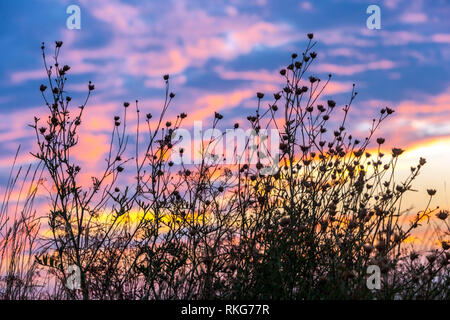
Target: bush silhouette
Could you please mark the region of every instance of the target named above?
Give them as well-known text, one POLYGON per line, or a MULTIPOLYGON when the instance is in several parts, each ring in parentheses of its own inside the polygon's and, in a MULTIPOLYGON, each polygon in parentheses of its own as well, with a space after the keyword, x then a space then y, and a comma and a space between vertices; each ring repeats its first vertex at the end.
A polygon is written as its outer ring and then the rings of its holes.
MULTIPOLYGON (((394 174, 403 149, 393 148, 391 154, 383 154, 381 147, 386 140, 375 136, 377 130, 395 111, 383 107, 365 138, 359 139, 346 130, 348 115, 357 93, 354 85, 348 104, 342 105, 330 99, 321 105, 320 99, 332 76, 324 80, 308 75, 308 69, 317 58, 313 34, 308 34, 308 44, 301 54, 293 54, 288 65, 279 72, 286 85, 272 95, 256 93, 257 107, 244 124, 236 124, 233 128, 248 127, 257 133, 263 130, 277 129, 279 133, 279 168, 266 175, 260 157, 256 163, 236 163, 232 165, 210 161, 208 150, 219 140, 213 137, 203 144, 200 164, 174 164, 169 157, 177 145, 172 136, 189 114, 181 113, 173 121, 165 115, 176 95, 170 91, 169 76, 165 74, 165 100, 159 116, 141 113, 138 102, 123 104, 123 115, 112 118, 112 134, 105 166, 89 187, 80 185, 79 173, 83 170, 73 159, 73 151, 78 142, 78 130, 83 124, 83 114, 95 86, 89 81, 85 102, 75 109, 65 89, 66 77, 71 67, 58 63, 62 42, 56 41, 54 60, 50 67, 42 45, 42 52, 49 83, 39 87, 49 113, 46 120, 35 118, 33 125, 38 150, 34 155, 46 170, 50 201, 47 219, 51 237, 38 239, 44 244, 36 255, 34 266, 55 280, 53 289, 41 297, 56 299, 392 299, 449 299, 449 243, 443 240, 442 248, 425 254, 406 248, 405 241, 423 221, 430 218, 440 223, 442 240, 449 234, 446 211, 432 208, 429 202, 410 225, 401 224, 398 219, 408 213, 401 208, 401 201, 405 193, 411 192, 413 182, 426 162, 422 157, 404 181, 395 181, 394 174), (369 289, 367 285, 368 269, 373 264, 381 271, 381 289, 369 289), (133 140, 134 147, 130 147, 127 114, 135 112, 138 120, 133 140), (68 271, 70 264, 79 270, 79 287, 72 289, 66 285, 72 276, 68 271), (119 178, 125 175, 135 177, 134 182, 123 184, 119 178), (373 139, 378 147, 369 149, 373 139), (142 141, 148 142, 142 149, 142 141)), ((210 127, 217 128, 224 116, 216 112, 210 127)), ((436 191, 428 190, 430 201, 436 191)))

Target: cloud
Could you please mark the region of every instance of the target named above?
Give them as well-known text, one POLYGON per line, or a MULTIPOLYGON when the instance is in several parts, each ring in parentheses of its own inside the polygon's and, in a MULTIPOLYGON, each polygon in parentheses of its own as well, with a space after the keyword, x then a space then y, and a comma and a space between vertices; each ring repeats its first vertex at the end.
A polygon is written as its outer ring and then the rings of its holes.
POLYGON ((43 69, 38 69, 34 70, 29 70, 12 72, 10 76, 10 80, 12 84, 18 84, 31 80, 43 79, 47 76, 45 70, 43 69))
POLYGON ((300 4, 300 8, 305 11, 309 11, 313 10, 313 6, 311 2, 307 1, 302 1, 300 4))
POLYGON ((421 12, 406 12, 399 17, 399 21, 404 22, 402 23, 415 24, 423 23, 427 22, 428 18, 428 17, 425 13, 421 12))
POLYGON ((94 58, 102 58, 115 64, 118 60, 123 62, 121 70, 115 70, 130 75, 144 75, 152 77, 166 73, 179 74, 191 66, 200 67, 212 58, 216 58, 227 61, 249 53, 257 46, 276 47, 285 44, 298 38, 287 24, 281 23, 277 24, 259 20, 256 16, 251 16, 244 14, 228 16, 212 16, 207 12, 201 9, 189 7, 182 1, 178 2, 173 11, 164 12, 154 20, 144 19, 144 13, 148 11, 144 6, 141 13, 134 8, 123 4, 112 5, 108 2, 100 1, 91 9, 90 5, 86 7, 93 12, 94 16, 108 24, 113 33, 113 40, 104 47, 72 51, 72 57, 80 57, 82 61, 94 58), (161 26, 170 26, 176 24, 176 28, 161 28, 161 26), (138 26, 129 26, 133 20, 138 26), (116 21, 116 17, 126 17, 116 21), (151 44, 157 46, 148 49, 151 44), (129 15, 123 14, 129 11, 129 15), (104 12, 108 13, 106 18, 104 12))
POLYGON ((432 36, 432 40, 437 43, 450 43, 450 34, 435 34, 432 36))
MULTIPOLYGON (((84 46, 76 45, 72 34, 63 31, 65 42, 61 58, 72 67, 70 72, 74 74, 93 73, 97 79, 104 79, 105 75, 146 77, 150 86, 153 79, 167 73, 179 75, 191 67, 200 68, 213 58, 223 61, 229 61, 252 52, 256 48, 271 48, 278 47, 299 39, 299 35, 286 23, 264 21, 255 15, 243 13, 234 15, 212 15, 203 9, 190 6, 184 1, 178 1, 171 11, 160 9, 156 3, 144 3, 139 8, 117 1, 83 1, 84 7, 97 21, 105 24, 110 32, 108 42, 84 46), (153 12, 160 12, 156 16, 153 12)), ((16 84, 29 80, 45 78, 45 71, 32 69, 15 71, 11 76, 12 82, 16 84)))
POLYGON ((364 64, 342 65, 333 64, 327 63, 321 63, 311 68, 316 72, 329 73, 340 75, 351 75, 367 71, 374 70, 385 70, 394 68, 397 64, 392 61, 388 60, 381 60, 379 61, 375 61, 364 64))
POLYGON ((376 42, 371 39, 367 39, 360 36, 369 30, 365 29, 360 29, 353 27, 339 27, 341 28, 326 29, 315 32, 315 39, 328 45, 333 45, 357 47, 371 47, 376 45, 376 42))
POLYGON ((384 4, 387 8, 392 9, 396 9, 398 5, 402 0, 384 0, 384 4))
POLYGON ((420 102, 413 100, 408 100, 400 102, 396 108, 398 112, 412 116, 421 114, 422 115, 430 115, 438 113, 448 113, 450 117, 450 87, 447 91, 438 95, 429 97, 424 101, 420 102))
POLYGON ((84 132, 78 144, 74 147, 72 151, 73 157, 80 161, 83 165, 91 167, 97 165, 101 165, 105 163, 103 160, 106 158, 105 156, 109 149, 109 140, 110 136, 105 134, 92 134, 84 132))
POLYGON ((226 70, 223 66, 219 66, 214 69, 219 75, 222 79, 231 80, 247 80, 259 82, 279 83, 279 84, 283 83, 283 79, 277 71, 270 71, 262 69, 260 70, 240 71, 226 70))
POLYGON ((376 100, 371 100, 360 103, 362 105, 367 106, 364 112, 357 116, 362 117, 367 117, 370 113, 369 108, 381 109, 381 107, 390 106, 396 111, 391 118, 387 120, 388 125, 383 125, 380 134, 384 135, 391 146, 411 147, 426 139, 436 138, 450 136, 450 97, 450 87, 448 89, 439 94, 423 96, 419 98, 402 100, 396 104, 390 101, 376 100))
POLYGON ((420 43, 427 42, 427 38, 419 33, 410 31, 392 31, 380 30, 380 38, 385 45, 406 45, 410 43, 420 43))

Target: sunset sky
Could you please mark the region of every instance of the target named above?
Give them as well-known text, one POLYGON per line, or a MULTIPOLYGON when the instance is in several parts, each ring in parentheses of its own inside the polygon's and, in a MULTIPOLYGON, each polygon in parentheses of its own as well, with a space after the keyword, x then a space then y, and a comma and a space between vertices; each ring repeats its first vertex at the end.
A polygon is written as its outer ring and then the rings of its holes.
POLYGON ((60 60, 71 67, 67 89, 77 105, 83 102, 89 79, 95 84, 96 89, 87 107, 78 158, 86 172, 94 172, 104 158, 114 115, 121 110, 123 101, 139 100, 142 111, 157 114, 162 104, 164 83, 161 75, 168 73, 171 77, 171 88, 177 94, 170 116, 182 112, 188 113, 188 125, 195 120, 210 120, 215 111, 221 112, 230 125, 247 117, 256 105, 256 92, 274 93, 282 84, 277 71, 290 61, 290 54, 304 49, 308 32, 313 32, 317 45, 318 57, 310 72, 323 79, 331 72, 334 79, 325 95, 342 105, 348 102, 352 83, 356 83, 358 94, 350 119, 351 127, 363 137, 373 117, 378 116, 379 109, 387 106, 396 110, 394 116, 384 124, 377 136, 385 136, 387 147, 401 147, 408 150, 402 157, 401 166, 403 174, 423 156, 428 162, 416 184, 418 192, 409 199, 410 204, 419 209, 426 199, 426 189, 432 187, 438 190, 434 204, 449 208, 450 197, 450 4, 448 0, 424 1, 338 1, 286 1, 254 0, 236 1, 196 0, 152 1, 97 0, 75 1, 21 1, 0 1, 0 44, 1 48, 0 77, 0 185, 4 183, 18 144, 22 146, 20 163, 24 164, 33 160, 28 152, 34 150, 33 130, 27 126, 38 115, 46 112, 38 87, 46 81, 40 51, 41 42, 45 41, 49 55, 56 39, 64 42, 60 60), (73 3, 81 7, 81 30, 69 30, 66 26, 66 7, 73 3), (381 30, 371 30, 366 27, 366 9, 372 3, 381 7, 381 30))

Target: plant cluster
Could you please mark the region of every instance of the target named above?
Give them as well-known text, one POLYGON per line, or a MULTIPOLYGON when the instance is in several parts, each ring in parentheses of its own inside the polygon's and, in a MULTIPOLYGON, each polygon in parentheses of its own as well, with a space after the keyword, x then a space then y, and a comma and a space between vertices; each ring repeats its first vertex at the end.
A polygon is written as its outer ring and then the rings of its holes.
MULTIPOLYGON (((39 239, 41 246, 29 254, 36 257, 29 270, 43 270, 55 280, 53 288, 45 297, 55 299, 383 299, 449 299, 449 244, 445 239, 449 236, 448 211, 429 207, 435 190, 427 190, 430 201, 408 226, 400 221, 407 213, 400 205, 405 193, 412 192, 412 184, 427 160, 421 158, 404 181, 394 180, 398 159, 404 150, 394 147, 389 155, 382 149, 385 139, 375 136, 377 129, 395 110, 388 108, 381 109, 366 137, 360 140, 347 130, 349 112, 357 93, 354 86, 348 104, 340 105, 333 100, 322 101, 321 97, 332 77, 323 80, 307 74, 310 66, 317 58, 312 34, 308 34, 308 44, 301 54, 293 54, 288 65, 279 72, 285 84, 265 106, 266 94, 256 93, 257 107, 244 124, 235 124, 235 129, 246 125, 256 131, 276 128, 280 135, 279 169, 269 175, 262 174, 264 153, 257 153, 261 160, 255 164, 239 163, 230 165, 206 161, 207 150, 217 142, 216 137, 204 142, 201 164, 175 164, 169 159, 176 143, 171 137, 188 115, 182 112, 174 119, 168 119, 167 111, 175 96, 169 89, 169 75, 165 75, 165 101, 160 114, 155 120, 150 112, 142 116, 138 103, 123 103, 123 115, 113 117, 110 145, 104 169, 88 186, 81 186, 79 175, 83 168, 72 159, 87 102, 95 87, 90 81, 84 103, 75 110, 65 88, 69 66, 60 64, 58 60, 62 42, 56 42, 53 65, 48 65, 44 44, 41 49, 49 83, 39 86, 49 113, 47 120, 35 118, 33 125, 38 149, 34 154, 48 178, 50 203, 46 217, 51 236, 39 239), (420 224, 431 218, 441 224, 441 247, 425 254, 406 248, 405 241, 420 224), (366 282, 369 265, 377 265, 382 272, 380 289, 368 289, 366 282), (135 111, 138 120, 133 135, 134 147, 130 149, 126 115, 135 111), (79 290, 69 288, 65 285, 71 277, 67 270, 71 264, 80 270, 79 290), (133 181, 122 182, 122 176, 134 177, 133 181), (370 147, 374 139, 377 147, 370 147)), ((224 117, 216 111, 211 128, 218 127, 224 117)), ((0 293, 6 298, 19 297, 7 290, 0 293)), ((2 234, 1 243, 11 241, 2 234)))

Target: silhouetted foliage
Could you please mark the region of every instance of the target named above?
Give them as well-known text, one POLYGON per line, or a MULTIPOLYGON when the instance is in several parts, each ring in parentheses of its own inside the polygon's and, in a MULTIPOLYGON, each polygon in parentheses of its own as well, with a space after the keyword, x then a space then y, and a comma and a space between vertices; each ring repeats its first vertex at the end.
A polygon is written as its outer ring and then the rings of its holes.
MULTIPOLYGON (((96 87, 89 81, 85 102, 77 108, 70 107, 72 100, 65 90, 66 77, 71 68, 58 62, 62 42, 57 42, 52 66, 48 65, 43 44, 42 51, 49 82, 39 87, 49 113, 47 120, 35 118, 34 125, 38 150, 34 155, 46 170, 50 202, 46 218, 52 236, 40 240, 44 243, 36 257, 36 264, 57 280, 53 289, 46 297, 56 299, 342 299, 449 299, 449 244, 443 239, 442 249, 420 254, 405 248, 405 241, 421 222, 430 217, 440 223, 442 238, 449 235, 448 212, 430 208, 430 202, 409 226, 398 222, 407 212, 400 208, 404 194, 411 191, 413 181, 426 161, 422 158, 405 181, 395 181, 394 174, 402 149, 394 148, 390 155, 382 153, 383 138, 375 138, 379 149, 372 155, 369 146, 378 128, 395 110, 383 107, 364 140, 354 137, 346 128, 351 105, 357 95, 354 86, 348 104, 342 105, 331 99, 322 104, 320 98, 332 77, 323 80, 306 74, 310 66, 317 58, 312 34, 308 34, 308 44, 302 54, 293 54, 288 65, 279 72, 285 83, 266 106, 267 94, 257 93, 257 110, 247 118, 247 126, 255 130, 277 128, 280 134, 280 168, 269 175, 262 174, 262 163, 228 165, 207 161, 208 148, 217 142, 213 138, 205 143, 201 163, 176 165, 168 159, 177 142, 171 139, 188 114, 180 113, 174 121, 165 115, 175 96, 169 89, 169 75, 165 75, 165 101, 156 120, 149 112, 143 118, 138 103, 123 103, 123 115, 113 117, 110 147, 103 172, 92 179, 91 187, 82 186, 78 177, 83 168, 73 160, 74 148, 82 137, 78 133, 89 97, 96 87), (382 273, 381 290, 369 290, 366 285, 368 265, 378 265, 382 273), (134 155, 129 157, 127 119, 129 112, 135 112, 138 120, 134 137, 134 155), (68 265, 76 265, 81 271, 80 289, 72 290, 66 287, 68 265), (131 178, 123 183, 122 176, 131 178), (147 140, 145 148, 140 145, 147 140)), ((215 112, 211 127, 216 129, 224 115, 215 112)), ((436 191, 428 190, 430 200, 436 191)), ((236 123, 235 130, 246 125, 236 123)), ((19 298, 2 292, 5 297, 19 298)))

